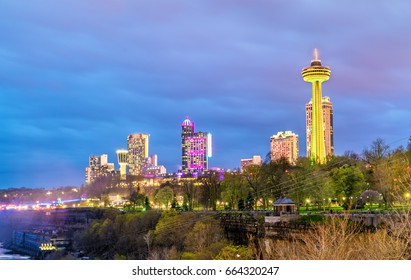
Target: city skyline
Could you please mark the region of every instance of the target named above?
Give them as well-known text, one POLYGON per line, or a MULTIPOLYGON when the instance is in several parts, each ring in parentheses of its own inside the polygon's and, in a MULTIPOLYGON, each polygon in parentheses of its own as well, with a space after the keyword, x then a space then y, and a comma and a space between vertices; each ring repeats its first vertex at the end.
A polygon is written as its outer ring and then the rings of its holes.
MULTIPOLYGON (((329 3, 325 1, 298 1, 291 3, 278 3, 262 0, 250 2, 227 1, 223 3, 211 1, 158 1, 157 5, 138 1, 105 1, 97 5, 80 1, 26 1, 22 2, 3 1, 0 5, 0 93, 2 97, 0 113, 1 136, 0 141, 0 188, 17 187, 52 187, 81 184, 84 180, 84 170, 90 155, 107 154, 118 170, 116 150, 124 147, 124 135, 143 132, 150 133, 150 148, 171 173, 179 168, 181 156, 180 122, 187 115, 213 136, 214 153, 208 167, 237 168, 241 159, 256 155, 266 156, 269 151, 269 137, 279 131, 291 130, 305 139, 305 104, 310 100, 310 86, 301 79, 301 71, 313 57, 312 50, 318 48, 323 65, 329 65, 334 73, 323 92, 332 98, 334 113, 334 154, 340 155, 349 150, 360 153, 377 138, 381 138, 392 147, 406 146, 411 126, 411 81, 411 58, 408 54, 411 47, 411 39, 407 35, 410 28, 411 4, 398 0, 395 5, 379 1, 329 3)), ((304 155, 305 140, 299 142, 300 157, 304 155)))

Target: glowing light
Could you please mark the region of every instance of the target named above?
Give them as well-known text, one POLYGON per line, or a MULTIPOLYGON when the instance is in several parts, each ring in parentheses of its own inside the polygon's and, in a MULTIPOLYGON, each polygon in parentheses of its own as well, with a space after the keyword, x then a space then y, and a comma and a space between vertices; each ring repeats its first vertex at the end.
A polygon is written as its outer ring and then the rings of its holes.
POLYGON ((183 121, 182 126, 194 126, 194 123, 192 123, 188 116, 187 116, 185 120, 183 121))
POLYGON ((212 135, 213 134, 209 133, 207 135, 207 157, 212 157, 212 135))
POLYGON ((314 48, 314 60, 311 61, 311 65, 307 67, 302 70, 302 76, 304 81, 307 82, 312 83, 312 120, 310 129, 311 133, 311 141, 309 147, 310 160, 312 164, 317 163, 321 164, 325 163, 327 159, 325 143, 324 138, 323 119, 322 106, 322 83, 329 80, 331 72, 330 68, 326 66, 322 66, 320 61, 318 57, 318 50, 314 48))

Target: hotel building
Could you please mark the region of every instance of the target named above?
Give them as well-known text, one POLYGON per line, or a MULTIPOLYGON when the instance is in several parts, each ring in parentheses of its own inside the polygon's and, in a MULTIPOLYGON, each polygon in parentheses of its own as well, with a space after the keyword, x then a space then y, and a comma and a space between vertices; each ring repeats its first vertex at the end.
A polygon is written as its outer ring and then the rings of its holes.
POLYGON ((211 145, 212 141, 212 137, 210 133, 202 132, 195 132, 195 124, 187 117, 181 125, 182 129, 181 137, 182 157, 182 172, 186 174, 196 172, 201 173, 208 170, 208 160, 212 154, 211 145))
POLYGON ((240 171, 243 172, 246 167, 252 165, 261 165, 262 163, 262 159, 260 155, 255 155, 251 158, 247 159, 241 159, 240 162, 240 171))
POLYGON ((85 170, 85 183, 88 184, 93 183, 97 178, 102 176, 106 176, 110 174, 113 174, 115 171, 114 163, 108 163, 108 156, 107 154, 103 154, 98 156, 94 155, 90 156, 89 159, 89 165, 85 170))
POLYGON ((288 160, 290 164, 295 164, 298 159, 299 154, 298 143, 298 135, 290 131, 283 132, 279 132, 275 135, 270 138, 270 151, 271 161, 274 161, 284 157, 288 160))
POLYGON ((144 175, 145 170, 146 166, 146 158, 148 158, 149 140, 149 134, 139 133, 141 134, 132 134, 128 135, 127 141, 128 159, 129 175, 136 176, 140 175, 144 175))

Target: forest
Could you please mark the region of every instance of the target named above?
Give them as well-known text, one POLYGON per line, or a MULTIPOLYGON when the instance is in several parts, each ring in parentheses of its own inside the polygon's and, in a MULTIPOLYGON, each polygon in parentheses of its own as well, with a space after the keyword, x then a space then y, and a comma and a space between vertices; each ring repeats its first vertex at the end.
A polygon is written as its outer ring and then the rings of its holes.
POLYGON ((88 197, 96 197, 104 201, 105 206, 110 205, 109 196, 114 194, 123 196, 125 202, 124 209, 152 209, 207 210, 255 210, 272 209, 272 203, 281 197, 289 197, 298 205, 300 210, 328 210, 333 208, 346 210, 364 208, 390 209, 397 206, 407 204, 410 198, 411 170, 409 164, 411 157, 411 144, 407 148, 399 147, 392 149, 381 139, 377 139, 360 154, 348 151, 343 156, 330 156, 326 164, 320 165, 313 165, 308 158, 301 157, 296 164, 292 165, 284 158, 271 162, 269 155, 262 165, 252 165, 245 168, 242 172, 238 170, 221 172, 217 171, 209 171, 198 177, 164 178, 158 186, 146 185, 144 178, 128 176, 126 181, 122 181, 115 177, 106 176, 85 187, 85 191, 88 197))
POLYGON ((294 165, 290 165, 284 158, 277 161, 266 160, 262 165, 251 165, 242 172, 211 172, 200 177, 183 180, 169 180, 155 188, 145 188, 137 177, 122 183, 112 179, 88 187, 89 195, 99 195, 104 198, 111 192, 123 191, 128 200, 121 215, 115 207, 86 230, 75 235, 75 248, 96 259, 285 259, 411 259, 411 223, 409 205, 411 181, 410 172, 411 146, 392 149, 381 139, 377 139, 360 155, 348 151, 342 156, 331 156, 325 165, 312 165, 308 159, 302 158, 294 165), (243 211, 272 209, 272 204, 278 197, 288 197, 295 201, 301 214, 308 210, 323 210, 340 209, 340 216, 312 216, 307 230, 292 233, 285 239, 249 236, 249 242, 242 244, 228 239, 220 222, 213 213, 220 211, 243 211), (386 211, 387 218, 377 227, 368 229, 359 223, 345 218, 344 213, 367 210, 386 211))

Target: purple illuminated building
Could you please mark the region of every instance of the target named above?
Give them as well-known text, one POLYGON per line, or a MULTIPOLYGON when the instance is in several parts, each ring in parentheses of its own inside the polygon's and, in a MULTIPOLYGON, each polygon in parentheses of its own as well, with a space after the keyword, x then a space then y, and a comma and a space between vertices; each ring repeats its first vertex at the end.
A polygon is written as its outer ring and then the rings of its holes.
POLYGON ((201 173, 208 169, 208 158, 211 157, 211 134, 204 132, 195 132, 195 126, 193 122, 187 117, 182 124, 182 132, 181 136, 182 144, 182 172, 186 174, 201 173))

